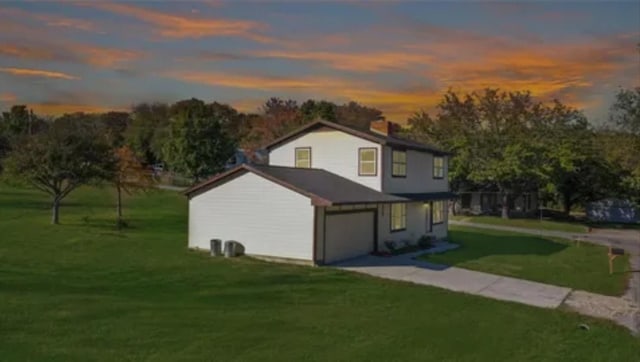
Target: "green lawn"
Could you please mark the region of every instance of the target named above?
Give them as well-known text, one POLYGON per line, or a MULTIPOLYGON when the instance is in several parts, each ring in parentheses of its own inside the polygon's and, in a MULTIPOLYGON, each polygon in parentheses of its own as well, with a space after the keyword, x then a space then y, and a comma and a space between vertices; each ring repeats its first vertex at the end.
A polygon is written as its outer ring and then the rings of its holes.
POLYGON ((176 193, 156 192, 127 200, 125 212, 132 227, 121 233, 113 228, 114 210, 111 192, 86 188, 70 196, 61 209, 61 226, 50 226, 47 199, 35 192, 0 186, 0 360, 4 361, 107 360, 202 361, 267 360, 288 361, 311 360, 345 360, 495 361, 506 360, 531 361, 637 361, 640 340, 613 324, 562 311, 535 308, 403 283, 386 281, 330 269, 270 264, 245 258, 233 260, 213 259, 203 253, 186 250, 186 200, 176 193), (576 326, 587 322, 592 328, 587 333, 576 326))
POLYGON ((515 233, 457 226, 450 226, 450 240, 462 246, 458 249, 442 254, 424 256, 425 260, 496 274, 525 279, 608 295, 620 295, 624 293, 628 277, 627 271, 629 266, 628 256, 617 258, 614 262, 614 274, 609 276, 607 251, 605 247, 582 243, 578 247, 573 241, 515 233))
POLYGON ((515 227, 535 229, 541 229, 557 231, 574 232, 578 233, 587 231, 587 227, 580 223, 574 222, 569 222, 544 220, 529 218, 517 218, 505 219, 495 216, 454 216, 453 219, 456 220, 477 223, 495 225, 501 225, 515 227))

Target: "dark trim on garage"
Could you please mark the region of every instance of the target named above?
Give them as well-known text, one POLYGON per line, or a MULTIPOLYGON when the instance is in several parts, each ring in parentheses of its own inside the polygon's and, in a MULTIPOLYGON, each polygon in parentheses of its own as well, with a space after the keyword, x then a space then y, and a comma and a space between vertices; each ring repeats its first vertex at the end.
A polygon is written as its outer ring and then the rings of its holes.
POLYGON ((316 249, 317 245, 317 236, 318 212, 318 208, 317 206, 313 206, 314 209, 313 214, 313 224, 314 222, 313 228, 312 257, 313 263, 316 264, 317 262, 317 253, 316 249))

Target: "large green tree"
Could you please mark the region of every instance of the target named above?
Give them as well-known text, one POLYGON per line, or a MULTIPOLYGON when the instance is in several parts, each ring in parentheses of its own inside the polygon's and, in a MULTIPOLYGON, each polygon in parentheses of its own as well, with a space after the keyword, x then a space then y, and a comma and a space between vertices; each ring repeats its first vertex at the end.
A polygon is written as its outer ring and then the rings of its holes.
POLYGON ((143 163, 148 165, 162 161, 162 149, 166 135, 166 130, 169 124, 169 105, 165 103, 142 103, 132 106, 130 123, 124 135, 126 144, 133 150, 143 163))
POLYGON ((509 217, 510 198, 524 191, 537 187, 542 177, 541 158, 543 146, 540 137, 533 137, 530 132, 531 124, 542 116, 543 106, 534 100, 528 92, 501 92, 496 89, 487 89, 482 92, 476 92, 460 96, 451 90, 447 92, 438 106, 438 113, 435 119, 423 112, 417 114, 409 120, 410 136, 443 147, 456 155, 450 164, 450 176, 456 188, 481 185, 498 189, 502 198, 502 217, 509 217))
POLYGON ((115 160, 112 152, 104 137, 95 123, 77 116, 56 120, 47 131, 27 137, 21 142, 15 145, 8 157, 6 163, 8 173, 29 183, 34 187, 50 195, 52 206, 52 214, 51 221, 54 225, 59 223, 59 211, 62 200, 81 185, 110 179, 115 167, 115 160))
POLYGON ((229 112, 225 109, 217 107, 210 107, 201 100, 192 99, 175 103, 170 109, 171 119, 165 144, 162 150, 162 154, 169 167, 174 171, 197 180, 216 173, 222 170, 227 160, 234 154, 237 144, 236 140, 230 136, 225 127, 231 121, 229 112))
POLYGON ((640 136, 640 86, 633 89, 620 89, 616 95, 615 101, 610 110, 610 121, 624 131, 640 136))

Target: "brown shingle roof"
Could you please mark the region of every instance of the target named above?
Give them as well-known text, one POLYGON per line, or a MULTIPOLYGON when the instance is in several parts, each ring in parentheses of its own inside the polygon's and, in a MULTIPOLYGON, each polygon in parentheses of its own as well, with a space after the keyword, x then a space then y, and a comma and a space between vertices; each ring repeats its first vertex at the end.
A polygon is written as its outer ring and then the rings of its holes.
POLYGON ((186 196, 192 197, 207 191, 246 173, 251 172, 306 196, 310 197, 312 205, 321 206, 342 205, 346 204, 408 202, 409 199, 392 195, 385 194, 322 169, 281 167, 282 166, 249 165, 245 164, 216 176, 185 191, 186 196))
POLYGON ((265 149, 270 150, 302 134, 323 126, 342 131, 349 134, 383 145, 387 145, 392 147, 396 147, 410 149, 418 151, 427 152, 439 155, 449 155, 450 153, 436 147, 414 141, 393 136, 387 136, 369 131, 356 129, 336 123, 324 120, 317 120, 301 127, 284 136, 280 137, 264 147, 265 149))

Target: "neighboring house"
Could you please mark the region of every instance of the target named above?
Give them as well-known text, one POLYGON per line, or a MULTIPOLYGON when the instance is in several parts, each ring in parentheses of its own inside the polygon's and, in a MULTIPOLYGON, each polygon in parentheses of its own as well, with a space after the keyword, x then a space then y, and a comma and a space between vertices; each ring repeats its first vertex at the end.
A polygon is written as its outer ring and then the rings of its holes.
POLYGON ((630 200, 610 199, 605 199, 596 202, 592 202, 588 204, 586 212, 589 220, 599 222, 626 223, 631 223, 640 222, 640 212, 636 206, 630 200))
POLYGON ((266 163, 267 155, 265 150, 258 150, 254 152, 250 152, 243 149, 236 149, 234 155, 226 162, 225 167, 226 170, 239 166, 243 164, 262 164, 266 163))
MULTIPOLYGON (((502 207, 502 196, 500 192, 492 191, 462 191, 457 193, 458 197, 455 213, 458 214, 467 214, 480 215, 485 214, 489 215, 494 214, 500 214, 502 207)), ((538 209, 538 197, 536 192, 525 192, 510 198, 510 212, 523 215, 535 213, 538 209)))
POLYGON ((448 230, 447 208, 448 200, 454 196, 449 190, 447 178, 447 153, 430 146, 394 137, 394 124, 384 121, 372 121, 372 129, 366 132, 326 121, 315 121, 275 141, 266 147, 269 152, 269 165, 241 165, 187 190, 189 201, 189 248, 209 249, 209 239, 235 240, 242 244, 247 254, 282 259, 289 259, 316 264, 327 264, 386 249, 385 241, 395 241, 400 247, 404 243, 415 244, 422 235, 432 235, 439 239, 446 238, 448 230))

